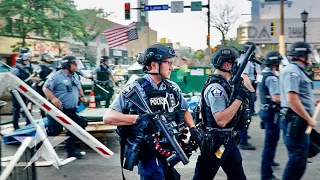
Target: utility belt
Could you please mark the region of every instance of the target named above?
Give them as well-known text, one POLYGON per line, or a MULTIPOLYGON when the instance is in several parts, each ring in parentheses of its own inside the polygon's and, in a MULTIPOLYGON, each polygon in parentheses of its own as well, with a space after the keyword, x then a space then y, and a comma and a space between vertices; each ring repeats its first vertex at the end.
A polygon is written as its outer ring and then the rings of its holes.
POLYGON ((275 104, 269 105, 271 104, 260 104, 261 109, 268 111, 271 110, 269 111, 280 112, 280 108, 281 109, 279 105, 275 104))
POLYGON ((217 151, 220 147, 224 146, 228 143, 230 139, 236 135, 236 131, 232 128, 225 128, 223 129, 219 128, 205 127, 206 131, 206 133, 203 141, 200 147, 201 153, 207 156, 214 156, 217 151))
POLYGON ((77 108, 73 108, 69 109, 63 108, 61 111, 66 114, 76 113, 77 108))
POLYGON ((286 136, 295 137, 300 133, 298 132, 302 132, 304 133, 308 125, 306 121, 297 114, 290 108, 286 108, 286 107, 281 109, 281 115, 287 123, 287 131, 286 136))

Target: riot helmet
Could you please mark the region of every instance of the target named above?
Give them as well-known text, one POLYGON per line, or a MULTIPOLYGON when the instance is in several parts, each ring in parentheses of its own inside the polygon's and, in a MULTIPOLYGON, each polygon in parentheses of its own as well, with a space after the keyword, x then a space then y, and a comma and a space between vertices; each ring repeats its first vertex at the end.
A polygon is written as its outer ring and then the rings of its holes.
POLYGON ((41 54, 39 58, 40 58, 40 61, 49 62, 55 58, 54 56, 48 53, 43 53, 45 54, 41 54))
POLYGON ((242 46, 244 50, 245 51, 240 54, 245 54, 249 49, 251 45, 254 46, 255 50, 254 51, 255 55, 255 59, 261 59, 262 57, 262 52, 259 46, 258 47, 255 43, 251 42, 247 41, 249 42, 244 43, 242 46))
POLYGON ((264 57, 263 64, 266 66, 279 66, 281 62, 282 58, 283 59, 281 55, 278 51, 269 51, 264 57))
POLYGON ((109 57, 107 56, 101 56, 100 60, 100 64, 101 62, 102 64, 107 61, 108 63, 109 57))
POLYGON ((307 65, 309 64, 308 61, 308 57, 312 52, 310 44, 309 44, 305 42, 295 42, 297 43, 293 43, 289 51, 288 52, 288 56, 292 56, 292 61, 300 61, 307 65), (305 57, 307 60, 305 61, 302 60, 298 57, 305 57))
POLYGON ((30 59, 33 55, 30 49, 31 48, 26 47, 22 47, 19 52, 19 55, 17 59, 17 63, 23 63, 23 61, 29 61, 30 59))
POLYGON ((77 65, 77 69, 79 70, 85 67, 83 65, 81 61, 81 60, 76 59, 76 57, 74 56, 65 56, 65 58, 64 56, 60 62, 61 64, 61 68, 63 69, 67 69, 71 72, 69 73, 73 73, 70 71, 70 67, 72 63, 75 63, 77 65))
POLYGON ((227 70, 222 68, 223 64, 223 63, 227 62, 232 63, 232 67, 230 68, 233 68, 237 66, 237 60, 235 60, 239 58, 239 52, 235 49, 231 47, 224 47, 219 49, 213 54, 211 62, 215 68, 225 72, 230 72, 233 70, 231 69, 227 70))
POLYGON ((252 42, 248 42, 250 41, 247 42, 242 45, 242 46, 245 52, 247 52, 251 45, 254 45, 252 46, 256 47, 256 44, 252 42))
MULTIPOLYGON (((170 47, 163 44, 156 44, 148 47, 144 52, 145 53, 140 54, 137 60, 137 62, 143 66, 143 68, 144 72, 148 72, 147 71, 146 67, 151 65, 152 62, 156 62, 160 65, 163 61, 163 60, 175 57, 176 56, 174 51, 173 48, 170 47)), ((160 66, 159 69, 159 73, 157 74, 160 74, 160 66)), ((150 73, 148 74, 152 74, 154 73, 150 73)))

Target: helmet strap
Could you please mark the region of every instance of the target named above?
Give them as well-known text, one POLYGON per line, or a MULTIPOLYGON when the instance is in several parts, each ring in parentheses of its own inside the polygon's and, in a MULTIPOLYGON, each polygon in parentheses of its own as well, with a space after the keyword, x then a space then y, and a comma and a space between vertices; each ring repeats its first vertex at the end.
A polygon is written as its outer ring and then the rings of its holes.
POLYGON ((305 64, 305 66, 308 66, 310 64, 308 63, 307 62, 300 59, 296 57, 294 57, 293 60, 295 61, 299 61, 305 64))

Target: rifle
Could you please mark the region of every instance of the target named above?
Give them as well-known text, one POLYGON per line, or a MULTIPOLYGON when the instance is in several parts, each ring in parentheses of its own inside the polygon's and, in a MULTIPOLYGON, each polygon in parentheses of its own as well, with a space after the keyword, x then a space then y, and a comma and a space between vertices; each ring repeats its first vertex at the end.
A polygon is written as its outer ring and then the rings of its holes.
POLYGON ((255 52, 254 54, 255 47, 252 45, 251 45, 248 50, 245 54, 244 58, 240 65, 238 67, 235 74, 234 72, 231 78, 230 82, 229 82, 232 88, 232 89, 229 101, 229 107, 235 99, 236 97, 235 90, 240 88, 242 81, 241 76, 249 60, 250 61, 260 64, 261 64, 261 62, 254 59, 255 52))
MULTIPOLYGON (((165 123, 166 121, 165 117, 163 114, 159 113, 151 120, 154 127, 155 133, 159 132, 164 134, 164 135, 167 139, 167 140, 175 152, 174 154, 167 158, 167 162, 172 166, 176 164, 181 161, 184 165, 190 162, 189 161, 189 160, 174 136, 175 132, 174 133, 173 128, 169 127, 170 123, 165 123)), ((144 99, 141 95, 137 87, 133 86, 128 86, 122 93, 126 98, 138 107, 144 112, 149 113, 153 113, 144 99)))

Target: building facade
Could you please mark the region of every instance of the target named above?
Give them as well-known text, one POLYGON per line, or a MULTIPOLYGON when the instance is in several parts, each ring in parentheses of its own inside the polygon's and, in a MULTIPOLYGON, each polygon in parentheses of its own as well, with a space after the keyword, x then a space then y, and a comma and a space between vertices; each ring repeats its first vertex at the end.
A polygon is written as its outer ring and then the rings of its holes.
MULTIPOLYGON (((280 0, 251 0, 252 2, 251 14, 252 20, 249 22, 240 25, 237 30, 237 39, 240 44, 250 41, 254 42, 259 45, 263 52, 270 50, 279 50, 280 20, 280 0)), ((306 10, 309 14, 308 19, 306 25, 306 39, 308 43, 312 44, 315 48, 320 49, 320 11, 316 8, 320 2, 317 0, 284 0, 284 20, 285 42, 287 49, 293 43, 299 41, 303 41, 304 30, 303 23, 301 19, 301 13, 306 10)))

